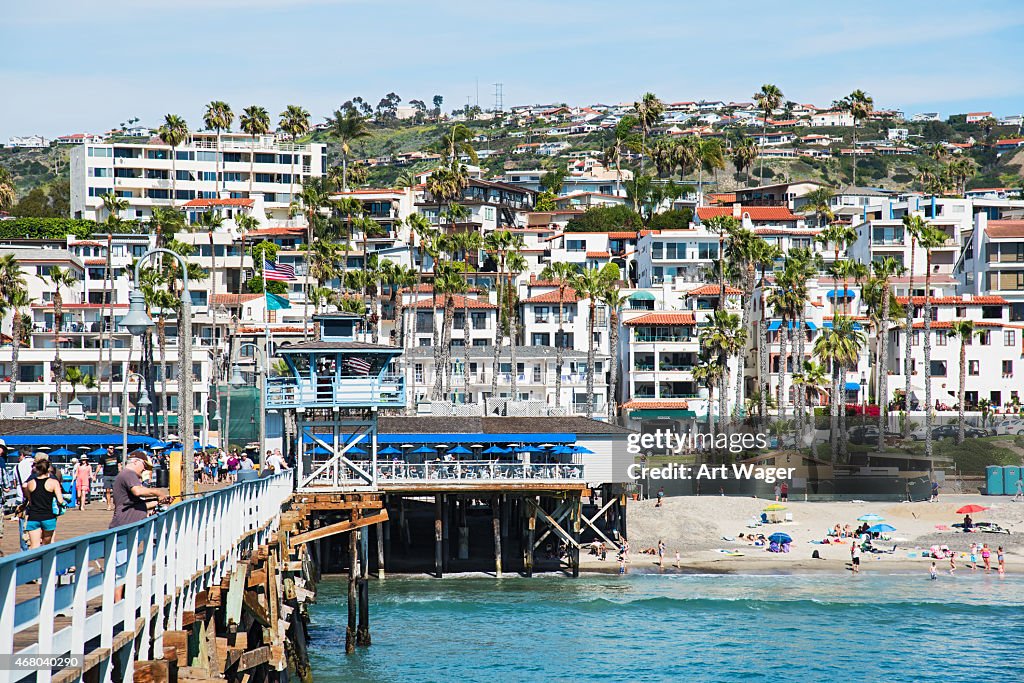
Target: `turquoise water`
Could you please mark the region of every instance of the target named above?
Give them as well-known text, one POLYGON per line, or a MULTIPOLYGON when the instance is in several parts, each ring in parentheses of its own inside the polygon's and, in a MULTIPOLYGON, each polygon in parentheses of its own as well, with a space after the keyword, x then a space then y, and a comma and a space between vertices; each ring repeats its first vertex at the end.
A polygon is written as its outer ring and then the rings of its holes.
POLYGON ((389 577, 383 584, 370 580, 372 646, 347 657, 344 653, 345 603, 340 578, 325 577, 312 613, 311 652, 316 681, 663 681, 892 681, 929 680, 950 683, 979 680, 1024 681, 1024 577, 962 573, 930 582, 926 574, 883 575, 878 573, 783 576, 654 575, 510 578, 450 577, 443 580, 389 577))

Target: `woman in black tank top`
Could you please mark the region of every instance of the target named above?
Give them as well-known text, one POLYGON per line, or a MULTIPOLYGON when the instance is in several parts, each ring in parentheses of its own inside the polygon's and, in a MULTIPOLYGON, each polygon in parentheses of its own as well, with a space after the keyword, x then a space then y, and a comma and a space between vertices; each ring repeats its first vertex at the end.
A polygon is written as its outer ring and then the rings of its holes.
POLYGON ((26 531, 28 532, 30 549, 51 543, 56 529, 56 518, 53 509, 55 499, 60 495, 63 506, 63 491, 59 482, 49 474, 50 465, 48 460, 40 459, 34 462, 34 477, 25 484, 24 489, 27 503, 26 508, 26 531))

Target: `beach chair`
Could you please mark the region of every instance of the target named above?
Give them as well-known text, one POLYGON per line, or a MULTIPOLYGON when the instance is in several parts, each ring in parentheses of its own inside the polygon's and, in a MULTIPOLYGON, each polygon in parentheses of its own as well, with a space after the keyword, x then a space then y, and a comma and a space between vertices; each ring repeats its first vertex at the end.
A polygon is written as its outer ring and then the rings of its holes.
POLYGON ((786 522, 793 522, 793 514, 791 513, 785 513, 784 520, 786 522))
POLYGON ((771 522, 770 521, 767 514, 768 513, 762 512, 760 516, 760 523, 763 524, 768 524, 771 522))

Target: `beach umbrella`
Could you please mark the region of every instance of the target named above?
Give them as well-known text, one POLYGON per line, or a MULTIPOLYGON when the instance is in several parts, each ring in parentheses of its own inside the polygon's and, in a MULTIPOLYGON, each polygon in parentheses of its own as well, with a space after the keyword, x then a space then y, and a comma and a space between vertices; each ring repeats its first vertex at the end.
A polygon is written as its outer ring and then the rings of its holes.
POLYGON ((86 455, 95 456, 101 456, 106 455, 107 452, 105 448, 98 447, 90 452, 86 455))
POLYGON ((857 518, 857 521, 866 522, 880 522, 884 520, 883 516, 873 513, 868 513, 857 518))
POLYGON ((570 448, 574 453, 583 454, 593 454, 593 451, 583 446, 578 445, 574 445, 570 448))
POLYGON ((528 453, 532 452, 537 449, 523 445, 521 445, 514 448, 515 453, 528 453))
POLYGON ((51 456, 69 456, 76 454, 72 451, 71 451, 66 448, 61 448, 50 453, 51 456))
POLYGON ((974 504, 970 504, 962 507, 956 510, 956 514, 967 514, 981 512, 988 510, 989 508, 982 506, 974 504))
POLYGON ((892 532, 896 530, 892 525, 882 523, 884 524, 877 524, 869 527, 868 530, 869 533, 887 533, 892 532))
POLYGON ((568 454, 573 453, 571 449, 565 446, 557 446, 551 449, 552 454, 568 454))
POLYGON ((314 455, 329 455, 330 451, 318 445, 310 452, 314 455))
POLYGON ((432 454, 436 453, 435 449, 425 445, 424 445, 412 451, 412 453, 419 454, 432 454))
POLYGON ((157 441, 156 443, 150 445, 151 450, 161 450, 166 448, 170 445, 161 441, 157 441))
POLYGON ((775 532, 767 539, 771 542, 781 544, 792 543, 792 538, 788 534, 781 532, 775 532))
POLYGON ((785 510, 787 506, 776 503, 773 503, 769 505, 763 510, 771 512, 785 510))
POLYGON ((352 446, 346 453, 361 455, 365 455, 369 452, 359 446, 352 446))
POLYGON ((391 446, 388 446, 378 452, 379 455, 396 455, 401 454, 401 451, 391 446))
POLYGON ((495 445, 488 448, 483 451, 484 454, 502 454, 506 452, 505 450, 498 446, 495 445))
POLYGON ((463 446, 459 445, 449 450, 449 454, 456 455, 467 455, 472 453, 472 451, 468 449, 463 446))

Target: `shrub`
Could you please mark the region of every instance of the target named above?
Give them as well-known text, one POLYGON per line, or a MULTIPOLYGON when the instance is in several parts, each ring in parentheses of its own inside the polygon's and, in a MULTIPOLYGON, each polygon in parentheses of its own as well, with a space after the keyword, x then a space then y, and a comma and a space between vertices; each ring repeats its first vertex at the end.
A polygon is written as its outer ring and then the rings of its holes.
POLYGON ((22 217, 11 220, 0 221, 0 238, 7 239, 23 238, 40 239, 59 239, 69 235, 73 235, 79 238, 89 238, 97 228, 96 222, 89 220, 65 218, 52 218, 22 217))

